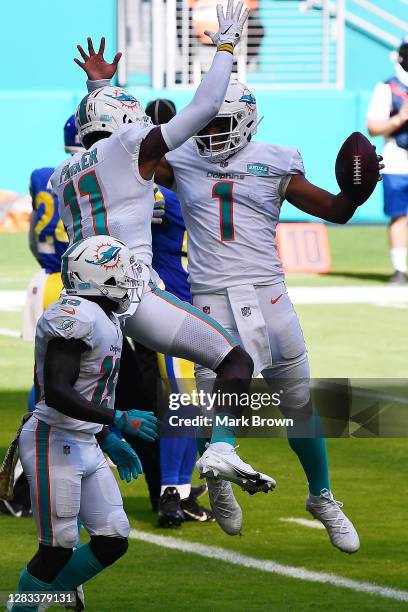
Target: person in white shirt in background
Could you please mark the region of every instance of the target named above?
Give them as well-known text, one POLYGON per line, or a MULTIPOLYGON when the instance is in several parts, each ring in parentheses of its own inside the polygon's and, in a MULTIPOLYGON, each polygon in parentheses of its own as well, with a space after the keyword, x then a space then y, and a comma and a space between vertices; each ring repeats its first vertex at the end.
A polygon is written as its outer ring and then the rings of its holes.
POLYGON ((382 154, 384 159, 385 169, 383 174, 384 194, 384 213, 390 217, 388 232, 391 259, 394 271, 390 281, 399 284, 407 284, 407 220, 408 198, 408 35, 402 41, 398 51, 398 56, 395 65, 395 75, 384 82, 378 83, 372 96, 367 116, 367 127, 371 136, 384 136, 385 142, 382 154))

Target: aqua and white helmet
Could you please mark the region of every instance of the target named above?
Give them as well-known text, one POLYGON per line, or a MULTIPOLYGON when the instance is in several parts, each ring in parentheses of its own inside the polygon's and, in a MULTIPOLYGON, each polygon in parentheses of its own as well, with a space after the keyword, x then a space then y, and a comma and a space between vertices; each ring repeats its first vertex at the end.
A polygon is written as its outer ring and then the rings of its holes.
POLYGON ((146 114, 144 108, 137 99, 124 89, 117 87, 107 86, 95 90, 90 93, 81 100, 76 112, 76 123, 81 142, 85 136, 93 132, 103 132, 112 133, 121 126, 128 123, 137 123, 144 127, 151 125, 151 119, 146 114))
POLYGON ((132 303, 139 302, 143 291, 143 281, 141 277, 141 268, 125 244, 107 235, 97 235, 76 242, 67 249, 62 258, 62 279, 67 295, 73 295, 106 297, 119 304, 116 312, 121 313, 126 312, 132 303))
POLYGON ((257 116, 256 99, 247 87, 238 81, 231 78, 224 101, 216 118, 193 138, 200 156, 208 159, 212 162, 218 162, 223 161, 247 145, 257 130, 258 121, 257 116), (216 134, 211 134, 205 131, 218 124, 221 130, 216 134))

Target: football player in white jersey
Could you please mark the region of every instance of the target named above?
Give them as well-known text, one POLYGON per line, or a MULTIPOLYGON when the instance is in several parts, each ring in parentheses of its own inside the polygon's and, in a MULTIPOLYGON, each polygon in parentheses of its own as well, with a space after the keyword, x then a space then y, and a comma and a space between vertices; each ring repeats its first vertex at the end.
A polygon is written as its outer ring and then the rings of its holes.
MULTIPOLYGON (((70 242, 95 234, 111 234, 128 244, 130 250, 141 266, 145 287, 141 300, 133 315, 127 318, 125 334, 155 351, 199 363, 217 374, 215 392, 240 394, 248 391, 253 369, 252 359, 218 323, 199 309, 178 299, 158 286, 157 276, 151 268, 151 222, 153 203, 153 176, 162 156, 182 144, 215 117, 223 101, 231 73, 234 47, 239 40, 248 11, 242 11, 242 1, 234 8, 233 0, 229 0, 225 17, 221 5, 217 7, 219 31, 207 33, 218 48, 211 67, 188 105, 165 125, 154 126, 138 101, 125 90, 107 85, 116 70, 119 54, 110 65, 103 59, 104 39, 97 54, 88 38, 88 55, 78 46, 84 62, 76 61, 87 72, 89 93, 79 104, 76 116, 77 127, 86 152, 75 156, 57 167, 51 178, 52 187, 59 199, 61 216, 67 229, 70 242)), ((223 474, 252 492, 271 489, 276 485, 274 479, 255 470, 234 454, 228 465, 224 464, 223 474)), ((211 444, 214 450, 225 444, 225 431, 222 425, 213 429, 211 444)), ((232 409, 238 416, 243 409, 237 403, 232 409)))
MULTIPOLYGON (((288 436, 290 445, 297 454, 307 476, 309 491, 306 508, 325 525, 333 545, 346 552, 356 552, 360 546, 357 532, 332 495, 328 473, 325 439, 314 433, 318 424, 310 401, 308 357, 301 328, 284 283, 284 276, 275 241, 281 206, 285 199, 303 211, 331 222, 346 223, 357 209, 344 193, 334 195, 306 181, 301 155, 297 149, 252 141, 258 122, 255 98, 245 85, 231 79, 224 102, 217 117, 193 138, 177 149, 167 154, 155 176, 159 183, 177 190, 189 238, 188 248, 190 281, 194 305, 215 318, 249 352, 255 363, 255 374, 261 372, 272 388, 286 388, 281 405, 283 415, 295 417, 295 427, 288 436)), ((224 483, 226 510, 224 526, 240 525, 240 509, 233 497, 229 484, 224 483)), ((201 474, 211 475, 221 459, 209 447, 199 461, 198 467, 201 474)), ((214 376, 211 371, 199 365, 196 378, 202 383, 214 376)))
MULTIPOLYGON (((35 348, 36 407, 32 417, 25 424, 19 437, 20 458, 30 486, 31 503, 39 538, 39 550, 20 574, 18 593, 32 592, 47 593, 59 591, 72 591, 121 557, 127 551, 129 526, 116 480, 104 456, 104 451, 116 465, 121 479, 129 482, 143 471, 138 456, 128 443, 110 431, 108 426, 113 424, 121 431, 153 441, 157 438, 157 420, 153 413, 132 410, 125 412, 114 410, 114 397, 122 344, 122 330, 117 313, 124 312, 132 302, 136 302, 142 286, 136 261, 124 244, 108 236, 96 236, 78 242, 69 247, 63 257, 65 294, 45 311, 37 325, 35 348), (76 547, 78 535, 78 517, 90 536, 90 543, 76 547)), ((21 596, 21 601, 8 608, 16 612, 34 611, 38 608, 29 606, 30 601, 21 596)))

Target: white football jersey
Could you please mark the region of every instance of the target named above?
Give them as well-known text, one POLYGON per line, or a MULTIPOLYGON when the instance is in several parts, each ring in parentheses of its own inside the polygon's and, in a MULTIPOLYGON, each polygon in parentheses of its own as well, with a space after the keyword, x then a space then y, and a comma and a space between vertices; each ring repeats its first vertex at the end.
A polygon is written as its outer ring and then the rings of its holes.
POLYGON ((152 258, 151 239, 151 221, 154 202, 153 181, 144 179, 140 176, 138 168, 138 157, 142 141, 155 126, 142 128, 134 124, 127 124, 117 130, 108 138, 101 139, 88 150, 74 155, 71 159, 66 160, 57 167, 50 179, 52 188, 58 198, 60 216, 67 230, 70 243, 97 234, 111 235, 126 244, 135 257, 150 267, 152 258))
POLYGON ((82 353, 79 376, 74 386, 75 390, 88 400, 103 406, 108 410, 114 410, 114 398, 122 347, 122 333, 119 320, 114 313, 109 317, 96 303, 79 297, 68 297, 64 294, 59 300, 51 305, 40 318, 37 325, 35 345, 35 368, 36 384, 39 388, 40 397, 33 415, 49 424, 64 429, 96 434, 102 429, 102 425, 75 419, 65 415, 53 408, 46 405, 44 397, 44 364, 48 341, 54 338, 75 339, 82 340, 90 349, 82 353))
POLYGON ((299 151, 293 148, 256 142, 251 142, 225 162, 212 163, 199 155, 193 142, 189 141, 166 156, 175 174, 177 189, 188 234, 188 249, 189 271, 192 293, 214 293, 232 286, 248 284, 257 285, 274 284, 282 281, 284 276, 276 245, 276 229, 289 175, 304 174, 303 162, 299 151))

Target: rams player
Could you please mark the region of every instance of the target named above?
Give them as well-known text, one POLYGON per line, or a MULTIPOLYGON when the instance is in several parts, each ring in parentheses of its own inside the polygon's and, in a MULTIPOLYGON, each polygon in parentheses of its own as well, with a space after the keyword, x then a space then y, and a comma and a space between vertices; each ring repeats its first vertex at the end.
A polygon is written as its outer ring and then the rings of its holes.
MULTIPOLYGON (((84 62, 76 60, 89 76, 91 92, 81 102, 76 113, 76 123, 86 152, 58 166, 51 178, 52 187, 59 199, 60 213, 71 242, 96 234, 112 234, 128 243, 132 255, 139 260, 146 286, 136 312, 127 318, 125 333, 151 349, 202 364, 217 374, 216 389, 221 393, 233 391, 237 395, 248 390, 253 368, 252 359, 215 320, 158 287, 155 273, 151 266, 152 256, 151 243, 152 179, 161 158, 165 153, 176 148, 205 126, 217 113, 225 95, 232 68, 234 48, 240 37, 247 15, 239 2, 234 12, 233 0, 228 0, 226 17, 218 5, 219 31, 209 34, 217 48, 211 68, 200 84, 192 101, 165 125, 154 127, 138 101, 126 91, 116 87, 102 86, 115 73, 120 54, 109 64, 103 60, 104 38, 97 54, 93 48, 92 41, 88 39, 89 56, 79 47, 84 62)), ((257 472, 234 453, 223 465, 223 473, 253 492, 272 489, 276 484, 271 477, 257 472)), ((225 429, 214 427, 210 445, 214 451, 225 443, 225 429)), ((231 408, 238 413, 242 410, 238 405, 231 408)))
MULTIPOLYGON (((33 512, 39 537, 39 549, 21 573, 18 588, 18 593, 72 591, 121 557, 127 551, 129 526, 116 480, 103 454, 104 451, 116 465, 121 479, 129 482, 143 471, 138 456, 128 443, 109 430, 109 425, 114 425, 122 432, 154 441, 157 437, 157 420, 153 414, 136 410, 125 412, 113 410, 114 398, 122 345, 122 332, 118 314, 125 312, 132 302, 136 307, 142 285, 138 265, 124 244, 108 236, 99 236, 86 239, 72 245, 62 257, 63 280, 66 293, 45 311, 37 324, 35 350, 35 365, 37 400, 34 415, 25 423, 19 438, 20 457, 29 483, 33 512), (78 517, 90 536, 90 542, 76 548, 78 536, 78 517)), ((14 612, 30 612, 39 608, 16 602, 10 609, 14 612)))

